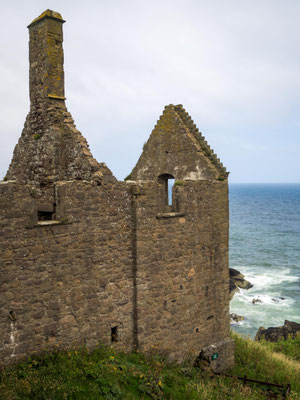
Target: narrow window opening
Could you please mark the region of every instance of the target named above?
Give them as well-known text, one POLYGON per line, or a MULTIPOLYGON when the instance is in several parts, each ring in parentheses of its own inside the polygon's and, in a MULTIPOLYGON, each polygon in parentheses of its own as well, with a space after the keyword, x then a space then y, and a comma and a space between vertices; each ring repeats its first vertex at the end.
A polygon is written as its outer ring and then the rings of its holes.
POLYGON ((169 174, 163 174, 158 177, 158 181, 161 186, 161 189, 163 197, 162 199, 163 201, 163 206, 172 206, 173 204, 173 189, 175 181, 174 176, 173 176, 169 174))
POLYGON ((111 342, 114 343, 112 342, 117 342, 119 341, 119 337, 118 326, 114 326, 116 327, 112 327, 111 330, 111 342))
POLYGON ((52 219, 54 212, 44 211, 38 211, 38 221, 47 221, 52 220, 52 219))
POLYGON ((172 197, 173 193, 173 188, 175 181, 175 179, 167 179, 168 191, 168 205, 171 206, 173 205, 173 201, 172 197))

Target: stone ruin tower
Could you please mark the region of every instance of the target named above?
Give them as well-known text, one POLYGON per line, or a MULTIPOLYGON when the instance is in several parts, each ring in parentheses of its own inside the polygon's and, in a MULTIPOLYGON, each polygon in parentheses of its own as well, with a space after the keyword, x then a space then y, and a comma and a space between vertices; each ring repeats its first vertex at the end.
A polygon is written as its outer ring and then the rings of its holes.
POLYGON ((60 14, 47 10, 29 25, 30 99, 30 110, 6 177, 0 184, 1 213, 0 220, 0 250, 1 258, 0 281, 0 364, 5 365, 46 349, 63 348, 83 344, 92 349, 99 342, 119 348, 149 350, 156 347, 178 361, 188 356, 206 358, 217 372, 233 365, 233 343, 229 336, 228 210, 227 172, 181 105, 167 106, 145 145, 140 159, 125 182, 118 181, 104 163, 99 163, 92 157, 86 141, 77 129, 65 103, 62 38, 62 26, 64 22, 60 14))

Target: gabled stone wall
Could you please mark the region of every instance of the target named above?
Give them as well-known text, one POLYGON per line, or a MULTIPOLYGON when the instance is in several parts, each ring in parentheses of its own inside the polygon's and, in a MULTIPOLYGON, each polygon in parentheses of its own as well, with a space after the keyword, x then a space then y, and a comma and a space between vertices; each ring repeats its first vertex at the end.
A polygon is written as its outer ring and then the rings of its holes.
POLYGON ((182 106, 169 105, 165 109, 144 147, 142 154, 128 179, 137 182, 134 205, 135 214, 136 250, 137 326, 139 347, 147 351, 155 345, 175 359, 182 360, 188 355, 198 357, 199 348, 203 349, 213 344, 215 353, 220 354, 220 359, 209 360, 216 370, 228 367, 233 363, 233 345, 229 335, 229 282, 228 259, 228 195, 227 172, 193 124, 190 118, 182 106), (170 195, 169 180, 176 180, 170 195))

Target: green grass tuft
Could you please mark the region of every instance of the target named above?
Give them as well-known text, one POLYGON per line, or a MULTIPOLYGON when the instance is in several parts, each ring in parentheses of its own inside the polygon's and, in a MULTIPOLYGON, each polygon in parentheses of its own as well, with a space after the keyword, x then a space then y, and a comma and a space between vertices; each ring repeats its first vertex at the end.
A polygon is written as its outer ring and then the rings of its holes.
POLYGON ((174 184, 176 186, 182 186, 186 183, 184 181, 180 180, 176 180, 174 184))

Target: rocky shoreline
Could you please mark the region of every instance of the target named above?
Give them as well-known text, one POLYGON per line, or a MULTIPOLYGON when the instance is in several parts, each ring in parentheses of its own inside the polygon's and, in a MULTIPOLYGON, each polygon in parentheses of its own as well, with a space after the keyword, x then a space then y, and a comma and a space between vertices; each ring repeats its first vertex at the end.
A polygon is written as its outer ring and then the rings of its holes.
POLYGON ((300 330, 300 324, 298 323, 285 320, 284 325, 279 327, 270 327, 268 328, 260 327, 257 332, 255 338, 256 341, 260 341, 260 340, 264 339, 271 342, 277 342, 277 341, 282 339, 286 340, 290 337, 295 338, 300 330))
MULTIPOLYGON (((270 327, 268 328, 260 327, 257 332, 255 338, 256 341, 264 340, 272 342, 276 342, 282 339, 286 340, 291 337, 291 338, 295 338, 300 332, 300 324, 292 321, 285 320, 284 325, 277 327, 270 327)), ((251 283, 245 279, 244 275, 239 271, 233 268, 229 268, 229 275, 230 279, 229 284, 230 300, 232 300, 234 294, 240 291, 240 289, 245 289, 247 290, 253 287, 251 283)), ((230 317, 232 322, 238 322, 243 321, 246 317, 231 312, 230 317)), ((252 300, 252 304, 262 303, 261 299, 257 298, 252 300)), ((281 297, 278 299, 271 299, 275 302, 278 302, 280 298, 281 301, 285 299, 281 297)))
MULTIPOLYGON (((250 282, 246 280, 243 274, 239 271, 235 269, 231 268, 229 268, 229 287, 230 299, 231 301, 234 295, 234 294, 240 291, 240 289, 249 289, 254 286, 250 283, 250 282)), ((244 320, 244 316, 239 315, 232 313, 230 315, 231 320, 235 322, 239 322, 243 320, 244 320)))

